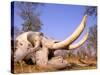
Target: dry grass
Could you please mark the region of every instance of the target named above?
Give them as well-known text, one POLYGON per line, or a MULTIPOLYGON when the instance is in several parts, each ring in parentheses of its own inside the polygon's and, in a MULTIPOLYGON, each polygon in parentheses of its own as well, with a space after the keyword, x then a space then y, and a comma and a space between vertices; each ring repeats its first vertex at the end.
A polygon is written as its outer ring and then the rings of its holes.
POLYGON ((54 70, 50 70, 49 68, 49 70, 42 67, 40 67, 36 65, 30 65, 23 63, 22 66, 19 64, 15 64, 14 67, 14 73, 30 73, 35 72, 33 73, 43 72, 56 71, 54 70))
MULTIPOLYGON (((96 69, 96 60, 91 59, 87 59, 80 61, 79 57, 71 57, 69 58, 65 58, 65 60, 69 62, 71 65, 72 66, 67 67, 64 69, 63 70, 63 71, 74 70, 79 70, 92 69, 96 69), (86 65, 84 64, 86 61, 86 65), (92 64, 94 65, 89 65, 92 64), (88 62, 87 63, 87 61, 88 61, 88 62)), ((35 72, 33 73, 40 72, 46 72, 57 71, 61 71, 59 70, 50 70, 43 68, 41 68, 36 65, 31 65, 24 63, 22 63, 22 67, 20 64, 15 64, 14 67, 14 73, 30 73, 35 72)))

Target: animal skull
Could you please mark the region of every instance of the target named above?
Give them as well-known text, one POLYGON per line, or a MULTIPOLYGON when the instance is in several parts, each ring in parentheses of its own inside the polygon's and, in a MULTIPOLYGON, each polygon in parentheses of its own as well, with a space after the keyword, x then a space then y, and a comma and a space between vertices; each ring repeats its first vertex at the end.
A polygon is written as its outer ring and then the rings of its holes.
POLYGON ((24 59, 25 56, 27 56, 27 54, 34 52, 37 50, 38 50, 39 46, 40 46, 40 42, 42 34, 39 32, 33 32, 29 31, 29 32, 24 33, 21 35, 20 35, 16 38, 16 42, 14 43, 16 43, 15 47, 15 51, 14 54, 15 52, 14 56, 14 60, 15 62, 20 60, 24 59))
MULTIPOLYGON (((65 49, 67 50, 74 49, 80 46, 87 40, 88 36, 88 31, 82 39, 81 41, 80 41, 76 44, 72 44, 81 34, 83 31, 86 25, 87 16, 86 14, 83 18, 81 23, 77 28, 72 34, 72 35, 68 37, 68 38, 63 41, 56 41, 52 39, 50 39, 44 36, 43 33, 39 32, 31 32, 33 31, 26 32, 20 35, 16 38, 16 50, 14 54, 14 60, 17 61, 21 60, 28 56, 32 56, 28 54, 30 54, 33 53, 36 57, 36 64, 40 66, 42 66, 46 65, 46 67, 52 65, 50 64, 54 64, 51 66, 56 65, 57 65, 56 61, 57 63, 58 61, 58 65, 63 65, 58 68, 61 68, 62 68, 66 66, 65 62, 62 57, 61 59, 60 57, 60 60, 57 59, 59 59, 58 57, 55 59, 52 58, 50 61, 48 58, 48 54, 50 50, 65 50, 65 49), (63 63, 59 63, 59 62, 61 62, 63 63), (37 53, 34 53, 35 52, 37 53)), ((59 67, 55 66, 57 68, 59 67)))

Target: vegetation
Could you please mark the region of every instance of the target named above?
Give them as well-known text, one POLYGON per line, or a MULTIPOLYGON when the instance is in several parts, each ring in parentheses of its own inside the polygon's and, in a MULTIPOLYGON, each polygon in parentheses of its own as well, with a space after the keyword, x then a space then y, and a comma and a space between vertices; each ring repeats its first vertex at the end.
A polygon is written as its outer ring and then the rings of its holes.
MULTIPOLYGON (((70 64, 71 65, 62 70, 77 70, 96 69, 97 67, 97 58, 96 60, 97 56, 97 24, 94 25, 89 28, 89 36, 87 42, 76 50, 72 50, 68 52, 68 56, 65 57, 66 61, 68 61, 70 64), (75 51, 77 51, 76 56, 75 53, 74 55, 75 51), (95 54, 92 56, 93 51, 95 54)), ((21 5, 19 2, 18 7, 20 10, 19 14, 20 16, 24 21, 24 23, 22 25, 22 31, 31 31, 29 30, 35 31, 39 31, 41 28, 42 23, 41 22, 39 18, 39 16, 40 15, 36 14, 36 8, 41 4, 26 3, 22 2, 21 5)), ((31 66, 31 64, 27 64, 24 62, 22 62, 22 64, 23 66, 19 65, 21 64, 15 64, 14 71, 16 73, 25 73, 29 72, 27 73, 32 72, 41 72, 54 71, 56 70, 48 70, 44 68, 41 68, 36 65, 32 64, 31 66)), ((86 9, 87 10, 83 13, 86 14, 86 12, 89 16, 93 16, 93 14, 96 18, 97 14, 97 7, 85 7, 86 9)))
MULTIPOLYGON (((89 29, 89 36, 87 42, 87 48, 88 50, 92 50, 93 53, 94 51, 94 56, 92 57, 97 57, 97 22, 95 22, 89 29)), ((89 15, 87 16, 92 16, 90 17, 95 16, 95 20, 97 16, 97 7, 95 6, 90 6, 92 7, 87 6, 86 9, 85 13, 89 15)), ((91 54, 91 53, 90 52, 90 54, 91 54)))
POLYGON ((40 14, 38 10, 37 9, 39 5, 42 5, 38 3, 24 2, 20 2, 15 4, 17 5, 17 6, 19 10, 20 10, 18 14, 24 21, 24 23, 22 25, 22 31, 39 31, 41 28, 42 23, 41 22, 39 16, 40 14))
POLYGON ((26 62, 22 62, 22 66, 19 64, 15 64, 14 67, 15 65, 14 69, 14 73, 27 73, 36 72, 34 73, 39 72, 47 72, 60 71, 66 71, 70 70, 68 71, 73 70, 82 70, 95 69, 97 68, 96 65, 96 60, 93 60, 89 59, 91 60, 87 59, 86 62, 88 60, 89 63, 93 63, 92 64, 86 65, 85 66, 82 62, 81 64, 81 61, 78 60, 81 58, 77 57, 69 57, 67 58, 68 57, 65 58, 66 60, 67 61, 71 64, 64 69, 60 70, 47 69, 42 67, 36 66, 38 65, 30 64, 31 65, 24 63, 26 62), (95 64, 93 64, 94 62, 95 64))
POLYGON ((94 16, 92 15, 97 16, 97 8, 98 7, 94 6, 89 7, 91 6, 85 6, 85 10, 84 14, 88 14, 90 16, 94 16))

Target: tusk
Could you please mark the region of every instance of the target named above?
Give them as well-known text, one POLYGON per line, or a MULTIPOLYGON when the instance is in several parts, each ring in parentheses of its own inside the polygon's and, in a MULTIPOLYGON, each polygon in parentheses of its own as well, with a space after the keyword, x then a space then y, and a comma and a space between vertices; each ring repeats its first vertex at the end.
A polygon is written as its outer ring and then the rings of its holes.
POLYGON ((63 41, 60 41, 62 42, 52 44, 51 50, 52 49, 54 49, 63 48, 69 45, 77 39, 83 31, 86 25, 87 17, 87 15, 85 15, 82 20, 82 21, 75 31, 72 33, 72 35, 63 41))
POLYGON ((83 45, 83 43, 87 40, 89 33, 87 32, 84 36, 79 42, 75 44, 69 45, 68 50, 77 48, 82 45, 83 45))

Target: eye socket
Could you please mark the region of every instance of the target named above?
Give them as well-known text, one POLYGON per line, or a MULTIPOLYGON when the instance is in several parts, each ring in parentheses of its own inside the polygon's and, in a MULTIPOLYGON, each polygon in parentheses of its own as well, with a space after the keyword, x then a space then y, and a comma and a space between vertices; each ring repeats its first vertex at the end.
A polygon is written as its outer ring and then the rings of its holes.
POLYGON ((21 46, 24 44, 20 43, 21 46))

